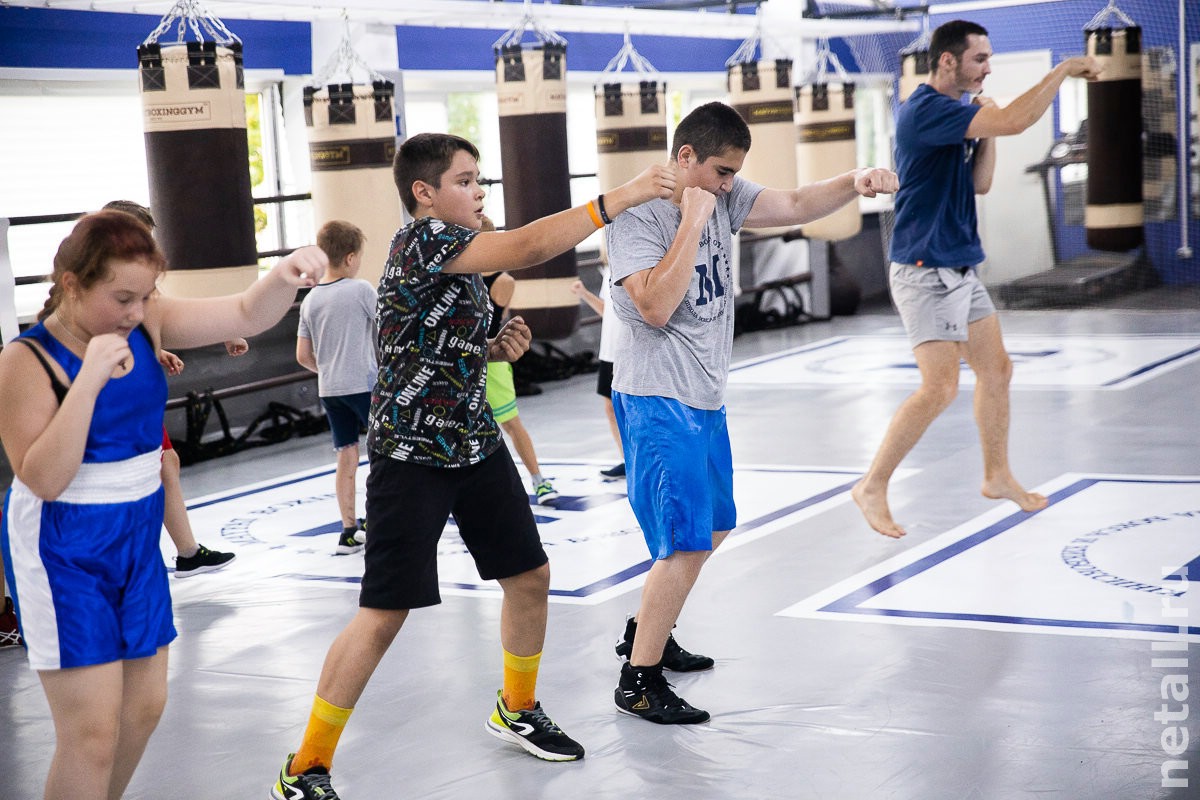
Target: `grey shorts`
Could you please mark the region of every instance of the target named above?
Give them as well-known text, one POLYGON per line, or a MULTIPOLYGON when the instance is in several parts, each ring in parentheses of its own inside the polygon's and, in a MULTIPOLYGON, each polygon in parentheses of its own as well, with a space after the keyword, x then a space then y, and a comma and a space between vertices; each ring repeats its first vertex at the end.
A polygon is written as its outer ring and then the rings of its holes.
POLYGON ((913 348, 927 341, 968 341, 968 325, 995 313, 996 309, 985 287, 979 279, 974 268, 921 267, 893 262, 890 268, 890 287, 893 302, 899 313, 913 348))

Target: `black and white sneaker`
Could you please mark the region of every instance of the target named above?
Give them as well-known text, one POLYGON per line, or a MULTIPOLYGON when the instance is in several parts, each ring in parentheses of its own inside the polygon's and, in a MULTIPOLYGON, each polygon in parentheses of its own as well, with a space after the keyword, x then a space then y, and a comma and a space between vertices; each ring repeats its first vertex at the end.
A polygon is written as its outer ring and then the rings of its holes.
POLYGON ((610 468, 601 470, 600 471, 601 476, 608 480, 615 480, 627 477, 626 476, 626 466, 624 461, 610 468))
MULTIPOLYGON (((664 668, 676 672, 691 672, 707 670, 713 668, 715 663, 712 658, 704 655, 694 654, 681 647, 670 633, 662 654, 661 663, 664 668)), ((615 651, 618 657, 628 661, 631 657, 637 624, 633 617, 628 617, 624 637, 616 644, 615 651)))
POLYGON ((539 701, 533 709, 513 711, 507 709, 500 690, 497 697, 496 706, 485 724, 486 729, 496 737, 519 745, 535 757, 550 761, 572 761, 584 758, 584 748, 564 733, 544 712, 539 701))
POLYGON ((339 796, 332 786, 328 770, 323 767, 314 767, 299 775, 293 776, 288 773, 295 754, 289 754, 271 791, 271 800, 339 800, 339 796))
POLYGON ((183 578, 207 572, 219 570, 226 566, 236 558, 236 554, 232 553, 213 551, 202 545, 198 545, 198 550, 193 556, 189 557, 176 556, 175 578, 183 578))
POLYGON ((662 666, 646 667, 635 667, 626 662, 622 668, 620 679, 614 694, 615 703, 619 711, 659 724, 694 724, 708 721, 711 717, 707 711, 695 708, 677 695, 662 674, 662 666))
POLYGON ((365 536, 361 542, 358 538, 359 529, 356 526, 352 528, 344 528, 342 533, 339 536, 338 543, 335 551, 337 555, 347 555, 359 552, 364 548, 365 536))

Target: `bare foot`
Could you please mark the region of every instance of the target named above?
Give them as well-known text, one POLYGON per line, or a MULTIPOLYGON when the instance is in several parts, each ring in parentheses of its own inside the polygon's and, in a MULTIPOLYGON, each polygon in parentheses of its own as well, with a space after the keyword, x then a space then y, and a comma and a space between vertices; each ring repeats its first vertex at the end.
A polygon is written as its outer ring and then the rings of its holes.
POLYGON ((1025 512, 1040 511, 1048 506, 1048 499, 1042 494, 1027 491, 1011 477, 1006 480, 985 481, 981 491, 984 496, 990 499, 1006 499, 1014 502, 1025 512))
POLYGON ((859 481, 851 490, 852 497, 860 509, 869 525, 880 534, 893 538, 898 538, 903 536, 907 533, 893 520, 887 503, 886 490, 880 492, 870 491, 864 487, 863 481, 859 481))

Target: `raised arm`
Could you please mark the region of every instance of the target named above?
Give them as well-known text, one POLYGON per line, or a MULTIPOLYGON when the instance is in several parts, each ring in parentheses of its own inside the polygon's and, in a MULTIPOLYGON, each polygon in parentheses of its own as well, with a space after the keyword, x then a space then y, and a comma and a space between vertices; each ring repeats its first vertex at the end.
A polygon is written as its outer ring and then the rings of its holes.
MULTIPOLYGON (((992 185, 996 161, 996 151, 994 139, 990 138, 978 139, 978 144, 974 155, 973 180, 976 194, 982 195, 988 193, 992 185)), ((996 105, 993 99, 982 96, 976 96, 972 102, 984 108, 994 108, 996 105)))
POLYGON ((975 115, 967 129, 965 138, 985 138, 1019 134, 1031 126, 1043 115, 1055 98, 1062 83, 1069 77, 1076 77, 1094 81, 1100 72, 1100 65, 1093 57, 1077 56, 1061 62, 1033 87, 1002 108, 994 104, 982 108, 975 115))
POLYGON ((873 197, 880 193, 893 193, 898 187, 897 175, 889 170, 878 168, 863 168, 853 170, 823 181, 812 183, 793 190, 764 189, 758 196, 744 223, 745 227, 756 228, 805 224, 829 215, 859 196, 873 197))
POLYGON ((694 272, 700 237, 715 208, 716 196, 702 188, 693 185, 683 191, 680 202, 681 222, 674 238, 665 255, 655 266, 632 274, 622 280, 621 285, 627 292, 638 311, 648 324, 657 327, 665 326, 687 293, 694 272))
POLYGON ((265 331, 279 321, 293 304, 298 287, 315 285, 328 265, 327 257, 319 248, 312 246, 298 249, 282 259, 269 272, 240 294, 211 298, 181 298, 159 295, 147 313, 146 324, 158 337, 163 347, 188 348, 224 342, 239 337, 249 337, 265 331))
MULTIPOLYGON (((591 210, 586 206, 578 206, 534 221, 513 230, 496 232, 481 232, 471 242, 445 269, 453 273, 476 273, 527 268, 544 262, 572 248, 597 229, 591 210)), ((653 166, 625 184, 603 195, 606 212, 611 219, 628 209, 655 198, 669 199, 673 194, 675 185, 674 169, 666 166, 653 166)))
POLYGON ((591 308, 597 314, 603 316, 605 307, 604 301, 598 296, 587 289, 581 280, 575 280, 571 286, 571 291, 591 308))

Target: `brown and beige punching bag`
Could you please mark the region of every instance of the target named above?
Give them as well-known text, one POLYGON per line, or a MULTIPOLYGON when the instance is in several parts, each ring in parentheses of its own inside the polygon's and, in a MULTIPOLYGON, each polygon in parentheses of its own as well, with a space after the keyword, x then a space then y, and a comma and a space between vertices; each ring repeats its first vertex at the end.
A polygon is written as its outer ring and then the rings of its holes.
POLYGON ((641 80, 637 84, 605 83, 595 88, 595 109, 597 125, 598 178, 601 192, 606 192, 632 179, 650 166, 666 162, 669 147, 667 137, 666 120, 665 83, 653 80, 641 80))
MULTIPOLYGON (((669 145, 666 126, 666 110, 665 83, 653 80, 642 80, 635 84, 605 83, 595 87, 595 111, 597 123, 597 175, 601 194, 634 178, 650 166, 665 163, 668 157, 669 145)), ((601 258, 607 264, 607 237, 601 239, 601 258)))
POLYGON ((1127 27, 1122 29, 1100 28, 1085 31, 1086 53, 1096 59, 1102 68, 1098 79, 1087 83, 1088 120, 1087 161, 1088 170, 1085 221, 1088 247, 1108 251, 1128 251, 1143 242, 1142 85, 1142 52, 1139 27, 1127 27))
MULTIPOLYGON (((567 146, 565 45, 547 42, 533 46, 511 45, 496 49, 496 76, 506 228, 511 229, 571 207, 567 146)), ((569 289, 577 277, 576 252, 572 249, 540 265, 512 273, 517 282, 510 307, 528 323, 535 339, 561 339, 576 331, 579 315, 579 300, 569 289)))
POLYGON ((899 81, 899 101, 904 102, 916 89, 920 85, 928 80, 930 72, 930 54, 927 41, 923 46, 901 52, 901 71, 899 81))
POLYGON ((164 292, 178 296, 203 297, 237 293, 257 279, 257 251, 250 179, 241 43, 220 44, 208 41, 161 45, 147 42, 138 48, 150 205, 156 224, 156 237, 167 258, 168 268, 161 285, 164 292))
MULTIPOLYGON (((726 74, 731 106, 743 117, 750 129, 752 144, 739 174, 748 180, 774 189, 790 190, 797 187, 796 150, 796 133, 791 78, 792 61, 784 59, 743 62, 730 65, 726 74)), ((786 231, 787 227, 760 230, 756 233, 765 234, 786 231)))
MULTIPOLYGON (((816 82, 795 88, 796 110, 795 114, 797 175, 800 186, 826 179, 853 169, 857 166, 856 135, 854 103, 854 83, 846 81, 841 83, 816 82)), ((852 201, 833 213, 801 227, 804 235, 809 238, 837 241, 856 235, 863 227, 858 202, 852 201)))
POLYGON ((316 228, 331 220, 338 219, 357 225, 366 237, 360 277, 374 284, 381 276, 392 238, 402 223, 399 201, 392 174, 396 145, 394 130, 394 85, 389 81, 377 80, 370 84, 331 84, 324 88, 305 87, 304 102, 312 178, 312 203, 316 228))

